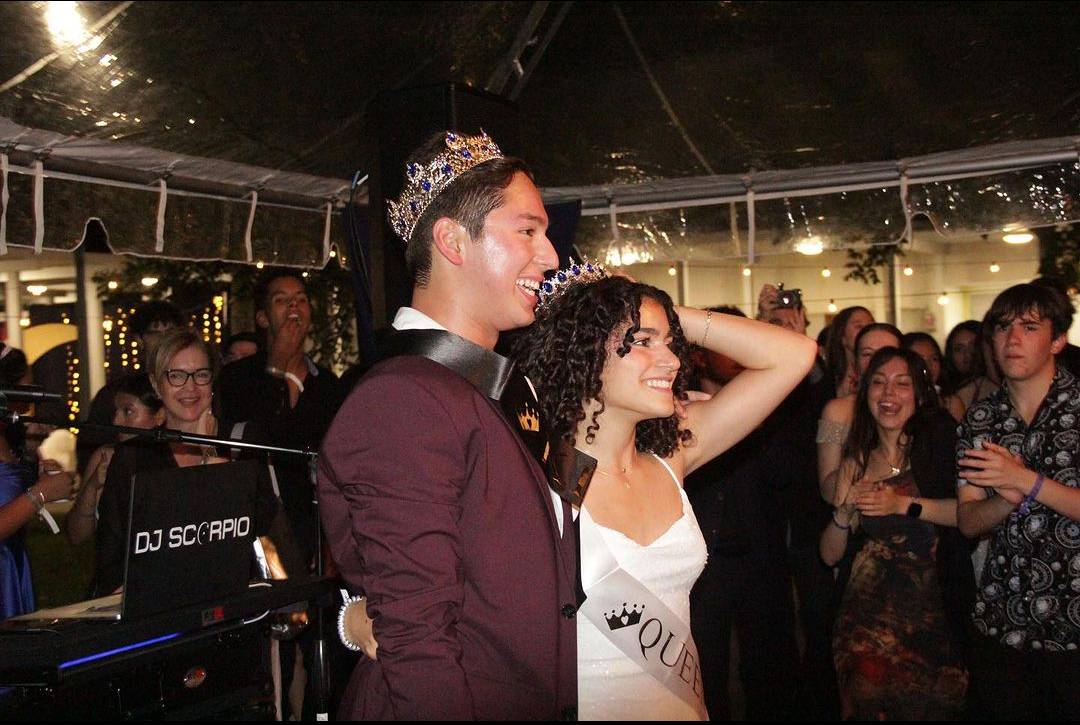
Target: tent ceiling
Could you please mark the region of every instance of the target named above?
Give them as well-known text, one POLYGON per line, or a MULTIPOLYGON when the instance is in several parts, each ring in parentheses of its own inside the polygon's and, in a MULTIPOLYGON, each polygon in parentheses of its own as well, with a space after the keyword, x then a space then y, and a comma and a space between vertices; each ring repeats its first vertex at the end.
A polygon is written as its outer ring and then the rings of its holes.
MULTIPOLYGON (((735 194, 748 176, 796 186, 817 174, 803 170, 841 165, 840 176, 864 172, 899 178, 894 160, 1029 139, 1064 139, 1054 150, 1068 149, 1080 131, 1080 13, 1066 3, 897 3, 625 2, 558 3, 282 2, 82 2, 74 4, 85 30, 73 40, 50 27, 45 10, 62 3, 0 3, 0 27, 7 29, 0 65, 0 115, 18 126, 213 160, 325 179, 338 190, 357 172, 372 168, 366 121, 378 92, 449 81, 485 87, 525 26, 538 40, 525 50, 537 54, 549 29, 551 39, 517 98, 522 147, 551 196, 579 194, 594 208, 623 192, 645 203, 735 194), (525 23, 531 11, 549 5, 535 28, 525 23)), ((156 161, 140 172, 148 176, 161 165, 156 161)))

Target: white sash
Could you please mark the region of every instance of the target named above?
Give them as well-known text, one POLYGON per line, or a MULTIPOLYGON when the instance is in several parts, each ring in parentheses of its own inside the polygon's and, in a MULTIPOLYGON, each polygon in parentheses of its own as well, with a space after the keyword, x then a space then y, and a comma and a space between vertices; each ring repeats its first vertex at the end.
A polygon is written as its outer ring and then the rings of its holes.
POLYGON ((581 549, 581 579, 587 598, 580 610, 601 632, 632 661, 695 710, 703 721, 709 719, 703 700, 703 692, 698 655, 689 626, 643 584, 620 567, 591 516, 582 507, 579 517, 579 541, 581 549))

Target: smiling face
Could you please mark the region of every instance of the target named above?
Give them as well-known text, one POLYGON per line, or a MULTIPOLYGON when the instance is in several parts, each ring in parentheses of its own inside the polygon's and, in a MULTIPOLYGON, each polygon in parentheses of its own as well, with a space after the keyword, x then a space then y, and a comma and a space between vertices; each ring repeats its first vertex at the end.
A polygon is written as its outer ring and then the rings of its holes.
POLYGON ((902 357, 893 357, 875 370, 871 375, 867 390, 867 402, 871 413, 880 429, 884 431, 901 431, 916 409, 916 400, 915 385, 907 363, 902 357))
POLYGON ((464 258, 465 274, 455 292, 454 304, 463 308, 474 323, 493 339, 501 332, 527 326, 533 322, 538 289, 546 271, 557 267, 558 257, 547 236, 548 219, 539 191, 526 174, 518 172, 502 195, 503 203, 487 215, 480 239, 465 240, 464 258))
MULTIPOLYGON (((210 407, 212 396, 212 384, 200 385, 196 383, 195 378, 189 375, 184 383, 178 387, 171 384, 164 373, 153 381, 154 390, 163 401, 167 427, 182 430, 189 430, 210 407)), ((179 351, 168 360, 167 369, 173 371, 182 371, 190 373, 211 368, 210 362, 202 348, 190 346, 179 351)))
POLYGON ((655 300, 645 297, 640 306, 640 329, 635 333, 628 353, 621 358, 617 353, 623 342, 630 321, 619 325, 609 340, 607 358, 600 377, 606 416, 622 411, 629 413, 634 421, 670 417, 674 412, 672 386, 680 366, 680 359, 670 348, 672 337, 667 315, 663 306, 655 300))

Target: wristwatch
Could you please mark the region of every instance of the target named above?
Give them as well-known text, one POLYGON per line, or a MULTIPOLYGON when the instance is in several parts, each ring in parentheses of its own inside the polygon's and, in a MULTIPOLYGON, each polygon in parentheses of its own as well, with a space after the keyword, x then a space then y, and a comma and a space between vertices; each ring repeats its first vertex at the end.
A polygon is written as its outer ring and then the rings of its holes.
POLYGON ((920 517, 923 509, 919 497, 914 497, 908 508, 906 513, 907 517, 918 519, 920 517))

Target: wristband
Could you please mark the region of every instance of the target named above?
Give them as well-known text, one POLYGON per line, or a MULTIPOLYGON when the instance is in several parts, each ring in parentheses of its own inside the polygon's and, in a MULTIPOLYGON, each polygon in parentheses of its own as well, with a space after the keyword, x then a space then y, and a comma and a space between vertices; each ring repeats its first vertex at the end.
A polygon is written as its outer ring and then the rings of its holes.
POLYGON ((1045 479, 1043 474, 1039 473, 1032 487, 1021 503, 1018 509, 1019 513, 1026 515, 1030 510, 1030 505, 1035 501, 1045 479))
POLYGON ((832 521, 833 525, 842 530, 847 531, 851 529, 850 520, 849 524, 845 525, 841 524, 837 518, 837 509, 834 508, 832 514, 832 521))
POLYGON ((34 505, 36 511, 40 514, 43 510, 45 502, 44 494, 40 491, 35 491, 32 489, 28 489, 25 493, 34 505))
POLYGON ((361 651, 361 646, 352 641, 347 635, 345 627, 345 618, 347 609, 352 605, 360 602, 364 600, 364 596, 360 595, 350 596, 346 590, 342 589, 341 592, 343 600, 343 604, 340 609, 337 622, 337 628, 340 641, 347 649, 357 652, 361 651))

